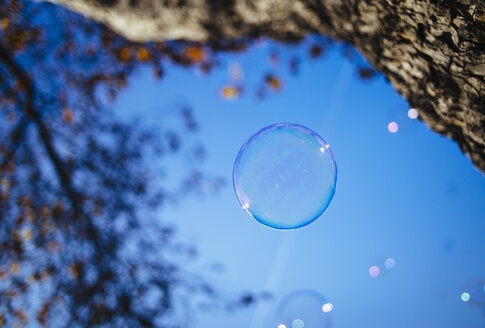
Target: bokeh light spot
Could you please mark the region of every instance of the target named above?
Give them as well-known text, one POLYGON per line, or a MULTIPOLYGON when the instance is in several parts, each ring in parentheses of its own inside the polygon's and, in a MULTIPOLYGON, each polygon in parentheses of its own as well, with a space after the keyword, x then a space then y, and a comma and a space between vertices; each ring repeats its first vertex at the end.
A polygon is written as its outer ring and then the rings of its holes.
POLYGON ((306 225, 317 219, 325 210, 331 202, 335 190, 337 171, 333 155, 324 140, 314 132, 302 126, 294 124, 275 124, 262 129, 252 136, 241 148, 234 165, 233 179, 235 192, 241 205, 251 216, 264 225, 278 229, 295 229, 306 225))
POLYGON ((374 278, 377 277, 380 273, 380 268, 377 266, 371 266, 369 269, 369 275, 374 278))
POLYGON ((393 269, 394 268, 396 263, 395 260, 396 259, 391 258, 387 258, 385 261, 385 267, 389 270, 393 269))
POLYGON ((322 307, 322 311, 325 313, 331 312, 333 309, 333 304, 331 303, 325 303, 322 307))
POLYGON ((418 111, 417 113, 416 109, 412 108, 408 110, 408 117, 411 119, 416 119, 418 116, 418 111))
POLYGON ((303 328, 304 326, 304 321, 300 319, 295 319, 292 323, 292 328, 303 328))
POLYGON ((464 292, 461 294, 461 298, 463 302, 468 302, 470 299, 470 294, 466 292, 464 292))
POLYGON ((393 121, 388 124, 388 128, 389 132, 394 133, 396 133, 397 132, 399 128, 397 123, 393 121))
POLYGON ((286 325, 282 324, 278 325, 278 328, 287 328, 286 325))

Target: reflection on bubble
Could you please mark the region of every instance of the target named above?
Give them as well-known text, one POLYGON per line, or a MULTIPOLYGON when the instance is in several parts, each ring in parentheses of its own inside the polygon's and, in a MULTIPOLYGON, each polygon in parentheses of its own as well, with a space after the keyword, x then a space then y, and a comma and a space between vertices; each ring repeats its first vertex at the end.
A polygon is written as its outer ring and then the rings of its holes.
POLYGON ((272 325, 273 327, 284 328, 330 328, 330 314, 322 310, 325 305, 333 307, 324 297, 315 291, 307 290, 300 290, 289 294, 282 300, 277 309, 275 319, 278 324, 272 325))
POLYGON ((393 121, 388 124, 388 128, 389 132, 394 133, 396 133, 398 130, 398 124, 395 122, 393 121))
POLYGON ((395 266, 395 259, 391 258, 387 258, 385 261, 385 267, 389 270, 394 268, 395 266))
POLYGON ((377 277, 380 273, 380 268, 377 266, 371 266, 369 269, 369 275, 373 278, 377 277))
POLYGON ((463 301, 467 302, 472 305, 485 306, 485 279, 479 278, 475 278, 469 280, 464 284, 462 296, 461 297, 463 301), (468 299, 466 301, 464 297, 468 299))
POLYGON ((312 131, 302 126, 294 124, 275 124, 262 129, 252 136, 242 147, 237 157, 234 165, 233 180, 235 192, 241 205, 251 216, 264 225, 278 229, 295 229, 306 225, 314 221, 325 211, 333 197, 336 183, 337 170, 334 158, 329 146, 322 138, 312 131))
POLYGON ((418 116, 418 111, 417 113, 416 109, 412 108, 408 110, 408 117, 411 119, 416 119, 418 116))
POLYGON ((325 303, 322 307, 322 311, 325 313, 331 312, 333 309, 333 304, 331 303, 325 303))

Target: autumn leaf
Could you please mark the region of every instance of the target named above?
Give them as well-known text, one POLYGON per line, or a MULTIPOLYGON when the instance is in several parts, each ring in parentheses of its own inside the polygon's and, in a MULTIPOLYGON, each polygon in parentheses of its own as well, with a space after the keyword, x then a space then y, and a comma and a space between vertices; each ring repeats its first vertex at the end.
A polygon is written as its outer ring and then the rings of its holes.
POLYGON ((278 77, 271 75, 267 75, 265 79, 266 84, 274 91, 278 91, 281 90, 282 86, 282 82, 281 81, 278 77))
POLYGON ((122 62, 126 62, 131 59, 131 57, 132 53, 130 48, 126 47, 125 47, 121 49, 120 49, 118 53, 118 60, 122 62))
POLYGON ((19 263, 15 262, 10 265, 10 271, 12 274, 13 275, 18 275, 20 271, 20 267, 19 263))
POLYGON ((48 219, 49 218, 51 213, 49 207, 45 205, 42 205, 39 212, 40 212, 40 217, 44 219, 48 219))
POLYGON ((192 62, 195 63, 199 63, 205 60, 206 54, 204 50, 199 46, 192 46, 190 47, 185 48, 184 52, 184 56, 192 62))
POLYGON ((73 122, 74 118, 74 114, 72 110, 67 108, 63 110, 62 111, 62 117, 63 121, 69 124, 71 124, 73 122))
POLYGON ((47 251, 50 253, 54 253, 59 251, 61 247, 60 243, 59 243, 55 241, 49 241, 47 245, 47 251))
POLYGON ((151 55, 147 48, 143 47, 141 48, 139 48, 137 52, 137 59, 142 62, 145 62, 149 60, 151 56, 151 55))
POLYGON ((221 89, 220 93, 221 97, 228 100, 235 99, 239 96, 240 91, 237 87, 233 86, 225 86, 221 89))
POLYGON ((311 47, 309 52, 311 57, 313 58, 317 58, 321 56, 323 52, 323 48, 320 46, 315 44, 311 47))
POLYGON ((25 241, 29 241, 32 237, 32 230, 29 228, 24 228, 23 230, 22 228, 21 235, 23 240, 25 241))
POLYGON ((21 309, 19 309, 15 311, 15 316, 17 316, 17 317, 20 321, 25 322, 27 321, 27 316, 23 310, 21 309))
POLYGON ((82 271, 83 265, 83 263, 79 262, 77 263, 71 264, 68 268, 69 272, 74 278, 78 279, 80 276, 82 271))
POLYGON ((16 118, 16 117, 15 113, 12 112, 8 114, 8 120, 10 123, 14 123, 16 118))
POLYGON ((7 168, 7 173, 11 175, 15 172, 15 165, 14 163, 10 161, 9 163, 8 161, 7 168))
POLYGON ((45 302, 44 302, 41 308, 38 312, 37 315, 37 319, 42 326, 45 326, 47 322, 49 312, 51 305, 52 304, 48 301, 47 301, 45 302))

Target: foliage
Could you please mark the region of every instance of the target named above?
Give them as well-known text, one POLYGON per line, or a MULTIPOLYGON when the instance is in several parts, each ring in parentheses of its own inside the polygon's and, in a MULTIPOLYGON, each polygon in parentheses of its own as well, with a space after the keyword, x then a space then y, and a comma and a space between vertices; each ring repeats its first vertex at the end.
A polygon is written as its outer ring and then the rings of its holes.
MULTIPOLYGON (((194 65, 208 71, 214 63, 209 51, 200 45, 181 42, 136 44, 117 36, 104 26, 50 4, 13 0, 0 0, 0 13, 0 186, 0 326, 98 327, 171 327, 186 326, 195 299, 231 308, 248 305, 256 299, 252 294, 226 297, 196 274, 187 272, 172 258, 195 253, 192 246, 178 243, 173 236, 174 228, 157 217, 157 210, 167 200, 198 188, 205 183, 216 189, 221 185, 219 180, 209 180, 195 165, 176 193, 162 189, 164 169, 152 164, 168 155, 177 153, 184 146, 181 140, 197 131, 197 125, 189 108, 180 108, 181 126, 154 131, 136 122, 125 122, 116 118, 108 108, 110 103, 127 84, 131 75, 142 66, 151 68, 158 79, 163 76, 162 61, 166 60, 187 66, 194 65)), ((200 162, 202 152, 198 149, 193 158, 200 162)))

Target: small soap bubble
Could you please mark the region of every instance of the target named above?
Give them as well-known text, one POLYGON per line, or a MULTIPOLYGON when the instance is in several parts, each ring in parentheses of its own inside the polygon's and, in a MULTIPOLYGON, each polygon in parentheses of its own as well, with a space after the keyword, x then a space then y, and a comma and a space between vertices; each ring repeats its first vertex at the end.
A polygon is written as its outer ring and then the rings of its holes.
POLYGON ((393 269, 394 268, 396 263, 395 260, 396 259, 391 258, 387 258, 385 261, 385 267, 389 270, 393 269))
POLYGON ((399 128, 397 123, 393 121, 388 124, 388 128, 389 132, 394 133, 396 133, 397 132, 399 128))
POLYGON ((418 111, 417 113, 416 109, 412 108, 408 110, 408 117, 411 119, 416 119, 418 116, 418 111))
POLYGON ((302 126, 294 124, 274 124, 259 131, 247 140, 240 150, 234 165, 233 180, 235 192, 242 208, 256 220, 264 225, 277 229, 296 229, 315 221, 326 209, 334 196, 337 174, 337 170, 334 158, 329 146, 323 139, 314 132, 302 126))
POLYGON ((461 299, 466 302, 472 305, 481 306, 485 306, 485 279, 481 278, 475 278, 467 281, 464 285, 462 291, 461 299))
POLYGON ((321 294, 311 290, 298 290, 287 295, 280 303, 277 309, 276 316, 276 323, 272 327, 285 328, 330 328, 330 311, 325 312, 322 309, 330 304, 321 294))
POLYGON ((369 275, 373 278, 377 277, 380 273, 380 268, 377 266, 371 266, 369 269, 369 275))
POLYGON ((322 311, 326 313, 331 312, 333 309, 333 304, 331 303, 325 303, 322 307, 322 311))

